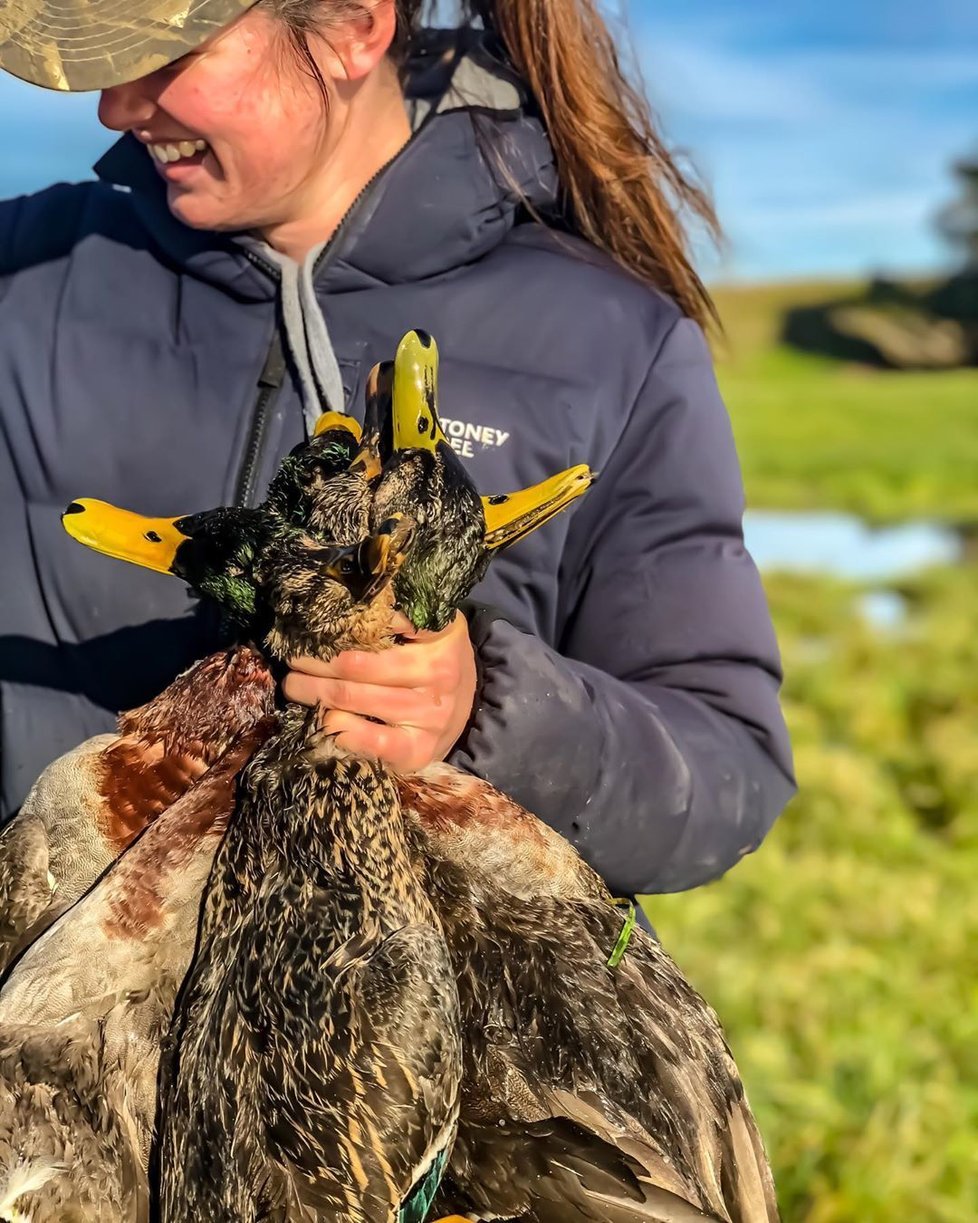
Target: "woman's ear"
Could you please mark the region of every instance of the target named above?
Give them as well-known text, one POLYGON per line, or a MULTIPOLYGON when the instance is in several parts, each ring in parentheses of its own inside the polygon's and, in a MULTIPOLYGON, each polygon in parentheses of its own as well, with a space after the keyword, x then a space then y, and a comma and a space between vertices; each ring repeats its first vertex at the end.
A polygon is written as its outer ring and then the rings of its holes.
POLYGON ((323 40, 327 45, 325 53, 330 73, 337 80, 355 81, 366 77, 388 53, 396 34, 397 16, 395 0, 364 0, 357 13, 323 32, 323 40))

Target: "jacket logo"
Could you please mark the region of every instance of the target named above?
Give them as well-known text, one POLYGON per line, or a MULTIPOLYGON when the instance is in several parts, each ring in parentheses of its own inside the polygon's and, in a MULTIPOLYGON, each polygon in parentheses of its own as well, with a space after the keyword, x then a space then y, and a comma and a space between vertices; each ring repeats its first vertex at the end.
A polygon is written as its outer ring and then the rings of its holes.
POLYGON ((489 426, 440 417, 440 421, 442 428, 454 450, 463 457, 474 457, 476 444, 482 448, 503 446, 510 437, 510 433, 489 426))

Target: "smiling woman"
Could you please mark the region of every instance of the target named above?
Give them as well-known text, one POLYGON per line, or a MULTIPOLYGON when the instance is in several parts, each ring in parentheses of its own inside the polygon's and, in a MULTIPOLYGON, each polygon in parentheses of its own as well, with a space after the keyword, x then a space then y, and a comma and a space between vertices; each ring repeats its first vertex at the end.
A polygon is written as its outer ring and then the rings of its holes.
POLYGON ((303 439, 323 409, 358 411, 368 371, 412 325, 433 333, 445 355, 440 383, 451 434, 476 485, 508 491, 583 461, 602 475, 583 505, 509 551, 480 586, 468 615, 389 650, 380 666, 341 656, 328 676, 295 659, 285 692, 321 709, 341 744, 411 769, 442 757, 487 779, 566 835, 619 894, 679 889, 716 877, 758 846, 792 790, 790 753, 778 704, 779 660, 757 572, 742 543, 739 467, 701 328, 712 306, 687 252, 685 221, 714 219, 709 201, 673 160, 638 91, 624 78, 610 34, 593 0, 478 0, 451 30, 423 30, 421 0, 269 0, 253 7, 216 0, 159 22, 166 5, 127 5, 122 25, 110 0, 86 0, 66 34, 61 8, 0 1, 0 65, 46 86, 101 88, 100 118, 122 137, 96 168, 100 179, 0 205, 0 540, 9 595, 0 605, 0 723, 4 809, 13 810, 46 761, 110 723, 116 707, 138 705, 215 641, 210 615, 153 573, 128 572, 63 540, 57 514, 80 490, 166 518, 206 505, 258 502, 282 458, 303 439))

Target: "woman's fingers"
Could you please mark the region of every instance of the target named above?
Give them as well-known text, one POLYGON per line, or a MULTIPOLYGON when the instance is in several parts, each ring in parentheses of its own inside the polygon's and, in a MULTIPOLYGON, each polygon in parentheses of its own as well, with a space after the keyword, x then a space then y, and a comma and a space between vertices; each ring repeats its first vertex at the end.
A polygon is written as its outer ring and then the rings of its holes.
POLYGON ((311 706, 317 704, 329 710, 338 710, 398 725, 406 724, 431 728, 440 725, 442 698, 430 688, 416 688, 360 683, 326 677, 309 676, 292 670, 283 681, 283 691, 286 698, 297 703, 311 706))
POLYGON ((382 760, 400 772, 410 772, 421 768, 431 762, 434 737, 431 733, 415 727, 386 725, 371 722, 354 714, 339 710, 330 710, 321 717, 321 726, 326 733, 334 735, 338 746, 350 753, 367 756, 382 760))
POLYGON ((420 632, 400 646, 377 652, 351 650, 343 652, 329 663, 303 656, 290 661, 291 669, 308 675, 366 684, 394 687, 432 687, 451 690, 459 679, 459 660, 469 647, 467 621, 458 613, 455 620, 440 633, 420 632))
POLYGON ((414 647, 405 645, 376 653, 361 651, 346 651, 328 663, 305 657, 290 660, 291 669, 313 676, 381 686, 415 687, 424 685, 428 680, 432 660, 424 653, 419 658, 414 647))
POLYGON ((347 750, 375 756, 400 769, 415 769, 445 758, 463 731, 473 708, 476 686, 475 656, 464 617, 459 616, 440 633, 417 633, 399 646, 376 653, 349 650, 327 664, 311 658, 295 658, 282 686, 285 698, 300 704, 322 708, 321 725, 337 735, 339 744, 347 750))

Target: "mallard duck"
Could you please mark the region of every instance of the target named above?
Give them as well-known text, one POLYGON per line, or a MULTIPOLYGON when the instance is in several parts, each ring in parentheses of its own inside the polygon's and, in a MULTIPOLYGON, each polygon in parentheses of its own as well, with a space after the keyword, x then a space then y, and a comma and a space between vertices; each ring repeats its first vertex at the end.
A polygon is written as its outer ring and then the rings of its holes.
MULTIPOLYGON (((415 880, 393 779, 377 762, 344 757, 318 729, 316 713, 293 707, 283 712, 281 729, 249 766, 231 833, 217 854, 204 908, 199 945, 173 1030, 174 1058, 163 1074, 160 1114, 161 1205, 164 1219, 336 1218, 422 1223, 454 1140, 460 1067, 457 996, 449 960, 431 904, 415 880)), ((327 658, 346 647, 375 648, 391 641, 392 580, 410 547, 414 526, 406 517, 394 518, 356 547, 326 547, 265 511, 212 511, 153 529, 170 544, 166 566, 207 594, 217 594, 235 617, 259 626, 272 653, 284 659, 302 651, 327 658)), ((67 520, 71 531, 92 543, 107 538, 117 556, 123 529, 136 525, 134 540, 142 541, 147 529, 103 506, 80 503, 88 521, 67 520)))
POLYGON ((210 769, 146 829, 94 887, 25 951, 11 972, 0 994, 0 1197, 7 1204, 0 1218, 18 1217, 41 1223, 72 1219, 78 1222, 145 1219, 148 1199, 147 1164, 156 1107, 159 1046, 170 1021, 175 997, 192 957, 197 932, 200 896, 217 846, 233 807, 236 775, 275 725, 271 716, 257 722, 249 715, 250 725, 239 734, 210 769))
MULTIPOLYGON (((8 949, 31 945, 14 969, 0 999, 0 1219, 63 1220, 144 1219, 147 1208, 146 1165, 155 1109, 158 1048, 193 949, 202 887, 230 813, 235 775, 268 731, 273 682, 262 655, 243 645, 197 663, 150 704, 121 716, 119 736, 102 735, 49 767, 6 836, 8 949), (121 860, 42 938, 37 937, 122 853, 121 860), (164 811, 162 819, 124 851, 164 811), (30 868, 18 879, 14 864, 30 868)), ((358 449, 356 423, 327 414, 319 420, 313 441, 284 463, 270 492, 285 513, 332 470, 346 472, 358 449)))
MULTIPOLYGON (((600 1220, 775 1220, 777 1209, 768 1163, 734 1063, 714 1013, 689 985, 658 943, 633 925, 600 880, 561 837, 484 783, 439 765, 400 782, 406 815, 425 831, 419 871, 426 877, 458 976, 465 1062, 459 1132, 436 1207, 457 1209, 472 1219, 511 1218, 546 1223, 575 1218, 600 1220)), ((398 578, 404 610, 418 628, 441 626, 450 614, 441 592, 457 603, 486 568, 486 552, 510 542, 566 503, 576 487, 567 474, 527 494, 496 500, 482 527, 463 467, 439 428, 435 400, 437 354, 423 339, 412 348, 421 371, 410 381, 423 388, 424 410, 394 387, 394 444, 407 446, 387 464, 375 497, 374 513, 409 512, 418 521, 418 539, 398 578)))
POLYGON ((0 972, 84 892, 150 822, 181 796, 224 750, 232 738, 263 713, 274 684, 260 655, 247 647, 217 653, 191 667, 148 704, 120 715, 117 734, 97 735, 52 763, 35 783, 18 815, 0 832, 0 972))

